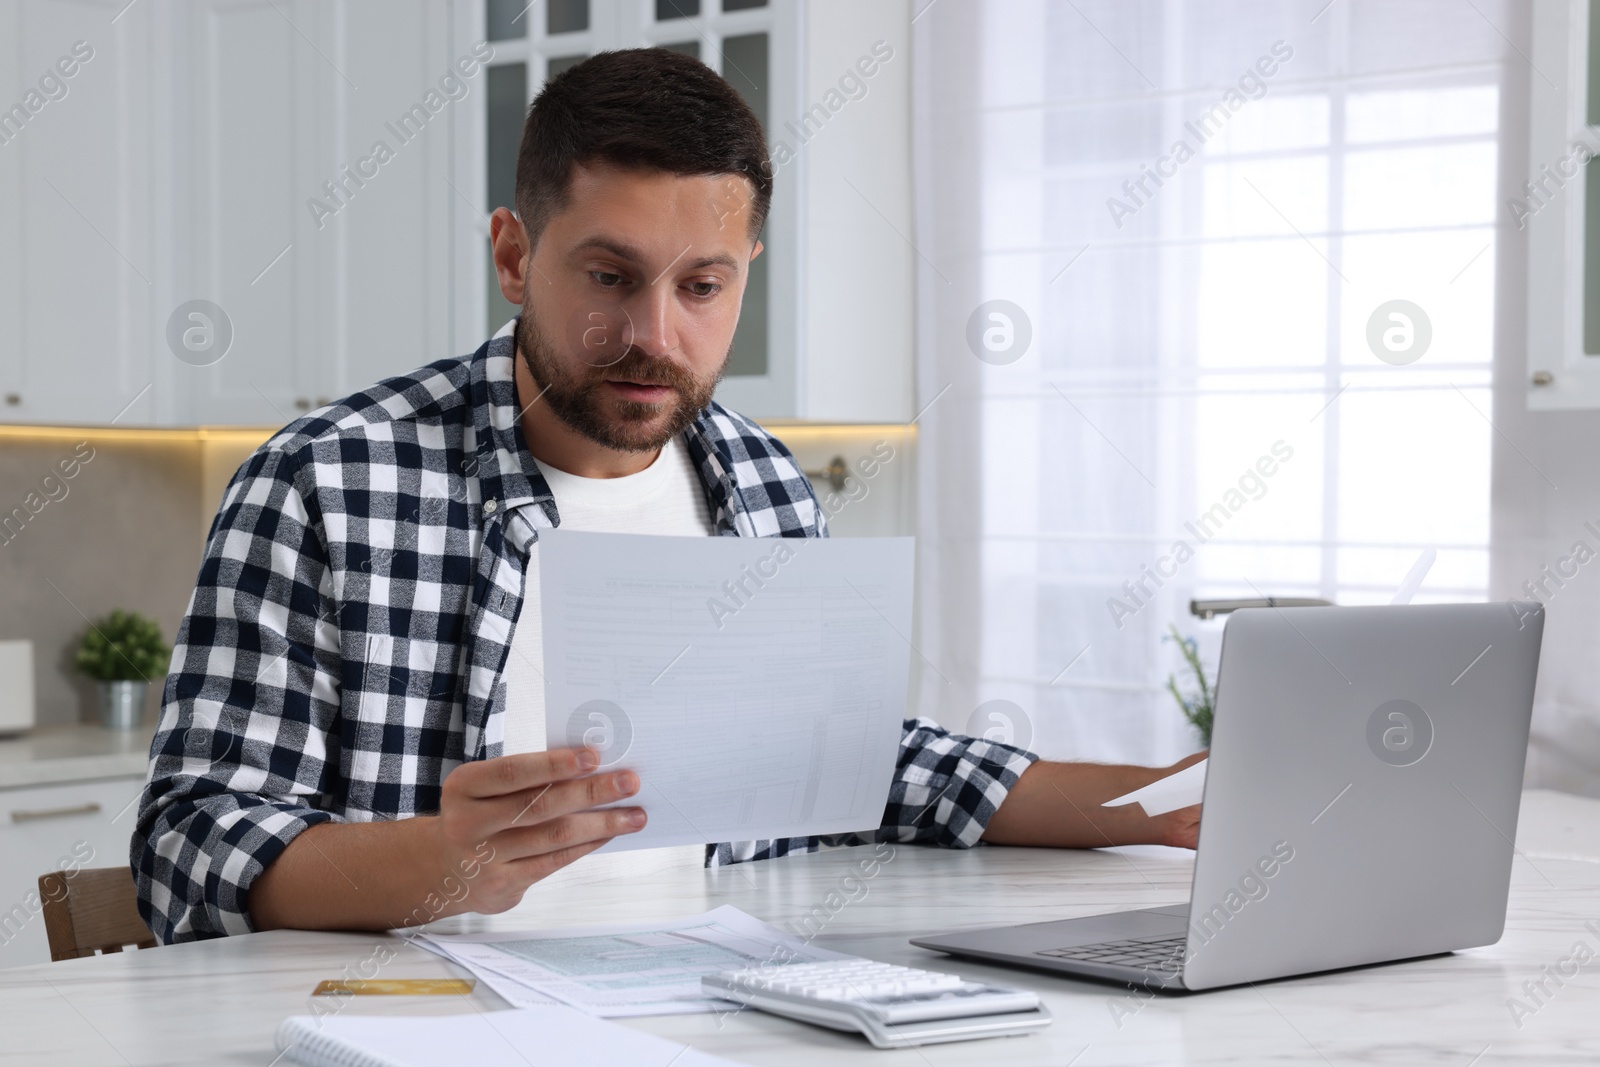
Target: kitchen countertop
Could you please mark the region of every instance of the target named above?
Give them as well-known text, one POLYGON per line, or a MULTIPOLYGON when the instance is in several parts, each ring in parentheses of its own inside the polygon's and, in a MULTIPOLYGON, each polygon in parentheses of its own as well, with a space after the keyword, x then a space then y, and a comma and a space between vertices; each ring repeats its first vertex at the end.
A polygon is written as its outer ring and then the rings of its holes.
POLYGON ((68 783, 90 780, 134 776, 142 777, 147 773, 149 750, 155 727, 153 722, 128 731, 115 731, 88 724, 76 724, 38 727, 15 737, 0 739, 0 789, 68 783))

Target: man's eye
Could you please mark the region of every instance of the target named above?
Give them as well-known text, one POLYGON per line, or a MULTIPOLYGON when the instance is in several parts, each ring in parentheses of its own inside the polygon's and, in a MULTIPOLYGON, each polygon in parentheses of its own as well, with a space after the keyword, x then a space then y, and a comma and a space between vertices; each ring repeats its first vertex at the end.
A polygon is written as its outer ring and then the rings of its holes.
POLYGON ((622 276, 615 273, 599 271, 590 272, 592 278, 603 287, 610 288, 616 287, 621 284, 624 280, 622 276))
POLYGON ((713 282, 695 282, 690 284, 689 288, 694 295, 700 297, 709 297, 715 295, 721 288, 720 284, 713 282))

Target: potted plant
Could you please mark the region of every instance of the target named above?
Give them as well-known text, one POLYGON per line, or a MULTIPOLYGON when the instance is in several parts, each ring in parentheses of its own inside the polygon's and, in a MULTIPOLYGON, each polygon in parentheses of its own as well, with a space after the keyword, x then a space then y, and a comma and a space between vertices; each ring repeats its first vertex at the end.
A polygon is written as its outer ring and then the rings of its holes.
POLYGON ((92 623, 82 639, 74 661, 77 669, 97 682, 100 696, 101 724, 108 729, 133 729, 140 724, 148 682, 165 676, 171 653, 164 641, 157 623, 136 613, 116 610, 92 623))
POLYGON ((1202 746, 1209 748, 1214 718, 1215 689, 1208 681, 1195 638, 1182 636, 1175 625, 1169 625, 1171 637, 1178 644, 1186 664, 1198 685, 1198 692, 1185 695, 1180 691, 1176 677, 1169 674, 1167 688, 1179 705, 1184 716, 1200 735, 1202 746))

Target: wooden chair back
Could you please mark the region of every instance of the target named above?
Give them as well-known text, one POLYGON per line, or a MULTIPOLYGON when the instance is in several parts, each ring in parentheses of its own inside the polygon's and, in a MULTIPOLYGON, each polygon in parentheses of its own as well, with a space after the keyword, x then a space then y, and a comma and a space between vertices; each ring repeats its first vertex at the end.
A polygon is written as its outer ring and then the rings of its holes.
POLYGON ((105 953, 120 952, 128 943, 140 948, 156 947, 157 941, 138 911, 136 892, 131 871, 127 866, 48 872, 37 879, 52 960, 57 961, 95 955, 97 950, 105 953))

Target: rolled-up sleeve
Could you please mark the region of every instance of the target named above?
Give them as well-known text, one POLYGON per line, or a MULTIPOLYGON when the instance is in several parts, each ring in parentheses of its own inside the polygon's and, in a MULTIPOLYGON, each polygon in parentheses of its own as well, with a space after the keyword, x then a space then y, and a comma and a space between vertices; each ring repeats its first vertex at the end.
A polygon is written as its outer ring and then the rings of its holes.
POLYGON ((929 719, 905 719, 894 775, 880 827, 875 832, 725 843, 707 846, 706 866, 719 866, 817 850, 821 846, 856 845, 878 842, 912 843, 964 849, 978 844, 991 819, 1024 771, 1040 758, 1033 753, 1010 745, 948 732, 929 719))
POLYGON ((326 548, 315 512, 315 498, 293 457, 267 447, 253 455, 232 479, 212 528, 193 595, 177 637, 129 856, 142 916, 163 944, 253 931, 247 898, 251 885, 301 831, 313 824, 340 819, 325 808, 338 786, 339 633, 326 548))
POLYGON ((873 840, 929 844, 952 848, 967 848, 979 843, 987 825, 1023 772, 1039 758, 1032 753, 1000 742, 949 733, 930 720, 919 718, 905 723, 894 780, 881 825, 873 840))

